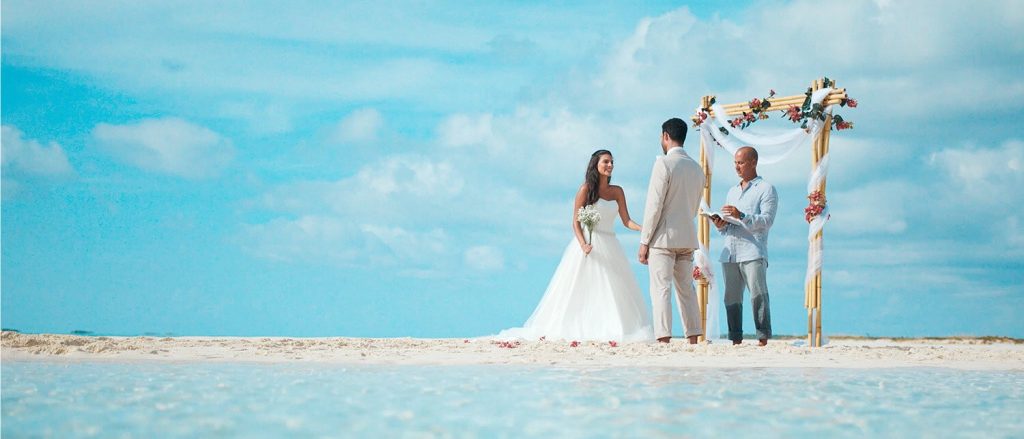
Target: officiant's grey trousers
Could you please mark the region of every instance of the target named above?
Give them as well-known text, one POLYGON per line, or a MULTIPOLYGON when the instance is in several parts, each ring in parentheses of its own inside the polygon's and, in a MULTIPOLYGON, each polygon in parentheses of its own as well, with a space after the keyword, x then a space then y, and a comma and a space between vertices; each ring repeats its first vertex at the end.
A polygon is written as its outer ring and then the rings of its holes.
POLYGON ((671 295, 673 280, 676 286, 675 294, 686 337, 703 335, 698 302, 692 281, 692 268, 693 249, 679 249, 649 248, 648 263, 650 275, 650 292, 652 301, 654 334, 656 338, 670 337, 672 328, 671 301, 671 295))
POLYGON ((742 302, 744 287, 750 290, 756 333, 758 340, 771 338, 772 334, 768 291, 766 284, 766 276, 767 262, 764 258, 756 260, 736 263, 723 263, 723 271, 725 278, 725 288, 724 299, 727 315, 729 331, 729 339, 735 341, 741 341, 743 337, 742 320, 742 302))

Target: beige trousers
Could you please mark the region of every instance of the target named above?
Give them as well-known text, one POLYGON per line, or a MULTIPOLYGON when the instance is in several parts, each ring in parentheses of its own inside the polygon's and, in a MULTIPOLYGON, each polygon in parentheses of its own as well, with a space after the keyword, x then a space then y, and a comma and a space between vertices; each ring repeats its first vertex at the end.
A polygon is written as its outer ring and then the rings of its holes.
POLYGON ((678 308, 686 337, 703 335, 698 302, 692 279, 692 261, 694 249, 680 249, 650 248, 648 258, 650 277, 650 292, 652 304, 654 332, 656 338, 668 337, 672 336, 671 294, 673 280, 676 287, 675 292, 678 308))

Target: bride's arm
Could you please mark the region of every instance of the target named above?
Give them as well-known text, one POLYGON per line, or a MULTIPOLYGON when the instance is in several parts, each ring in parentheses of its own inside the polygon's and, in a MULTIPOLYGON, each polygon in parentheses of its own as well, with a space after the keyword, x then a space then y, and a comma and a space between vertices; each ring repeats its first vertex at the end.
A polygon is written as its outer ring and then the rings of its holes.
POLYGON ((588 255, 592 248, 592 246, 586 243, 584 236, 583 231, 578 219, 578 215, 579 209, 583 207, 586 201, 587 195, 587 188, 586 184, 583 184, 578 191, 575 198, 572 219, 573 228, 576 239, 584 253, 588 255))
POLYGON ((616 186, 617 189, 616 194, 616 198, 619 209, 620 217, 625 227, 631 230, 640 231, 641 227, 640 225, 631 220, 626 203, 624 191, 620 186, 616 186))

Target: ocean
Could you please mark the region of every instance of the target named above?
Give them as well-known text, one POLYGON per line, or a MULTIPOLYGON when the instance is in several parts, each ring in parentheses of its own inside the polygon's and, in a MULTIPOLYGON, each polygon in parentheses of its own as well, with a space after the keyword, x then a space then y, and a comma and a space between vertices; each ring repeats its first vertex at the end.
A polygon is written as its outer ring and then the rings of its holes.
POLYGON ((546 437, 1024 437, 1024 371, 970 371, 936 368, 864 369, 806 368, 722 368, 553 367, 494 365, 452 366, 387 366, 296 363, 21 361, 2 363, 2 437, 73 437, 546 437))

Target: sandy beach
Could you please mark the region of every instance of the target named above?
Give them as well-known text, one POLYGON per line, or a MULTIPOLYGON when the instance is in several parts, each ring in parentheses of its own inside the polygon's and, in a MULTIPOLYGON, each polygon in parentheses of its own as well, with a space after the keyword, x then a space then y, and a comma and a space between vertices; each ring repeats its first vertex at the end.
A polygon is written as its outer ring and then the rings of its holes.
POLYGON ((689 345, 678 339, 669 344, 621 344, 581 342, 575 347, 569 342, 555 341, 523 342, 501 342, 485 339, 343 338, 235 337, 129 337, 28 334, 7 331, 2 333, 2 361, 87 361, 317 362, 351 364, 465 365, 474 364, 499 364, 577 366, 730 367, 824 367, 847 368, 932 367, 978 370, 1024 370, 1024 343, 1011 339, 948 338, 944 339, 871 339, 835 337, 823 348, 796 347, 797 340, 773 340, 763 348, 749 341, 740 346, 732 346, 723 341, 711 344, 689 345))

